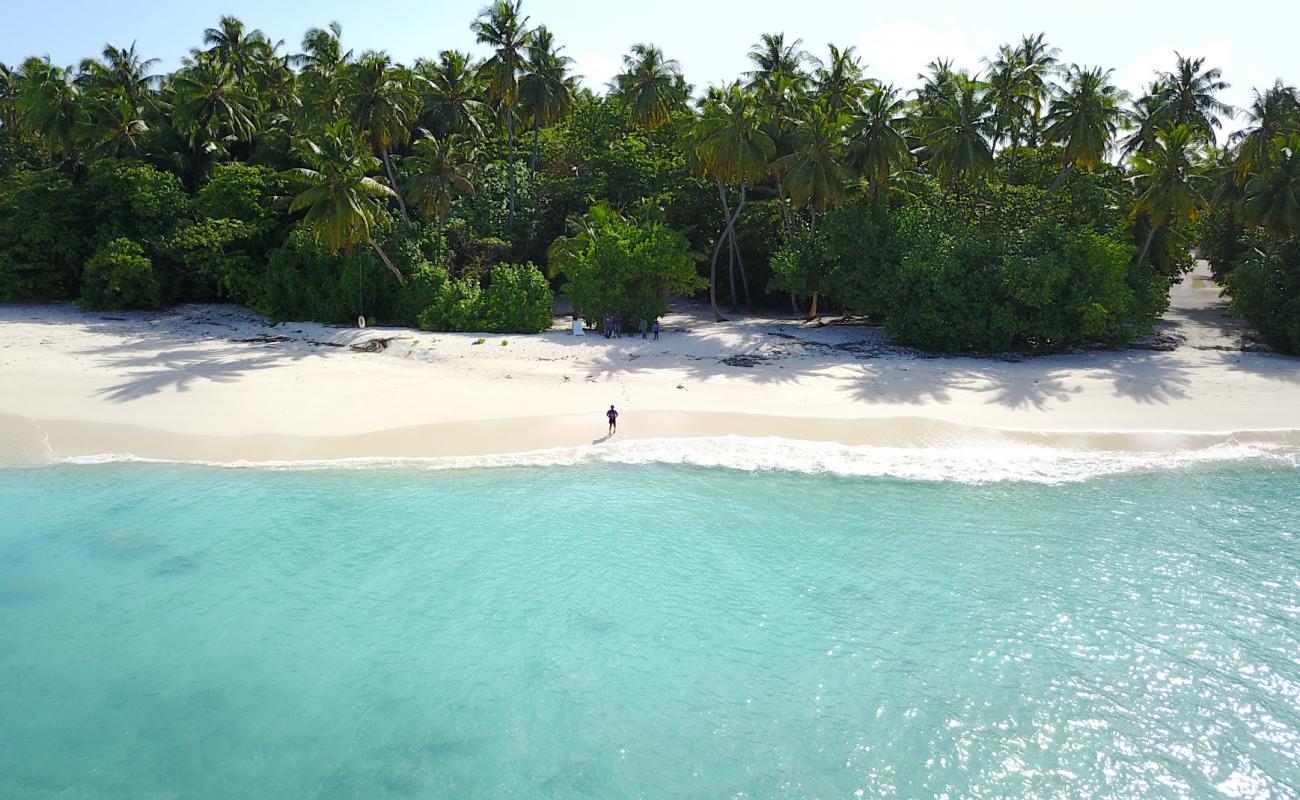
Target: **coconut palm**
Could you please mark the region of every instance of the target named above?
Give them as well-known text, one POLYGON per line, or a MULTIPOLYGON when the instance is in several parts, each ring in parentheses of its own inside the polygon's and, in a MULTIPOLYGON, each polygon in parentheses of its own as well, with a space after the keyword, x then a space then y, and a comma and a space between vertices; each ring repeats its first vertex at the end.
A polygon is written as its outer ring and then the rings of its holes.
POLYGON ((529 172, 535 176, 539 149, 540 130, 543 125, 553 124, 568 116, 573 107, 575 86, 567 71, 573 59, 560 54, 561 47, 555 45, 552 33, 544 26, 538 26, 528 44, 523 76, 520 79, 520 96, 523 113, 531 122, 533 130, 533 145, 529 172))
POLYGON ((13 130, 17 129, 19 125, 19 117, 17 103, 19 76, 6 65, 0 62, 0 126, 13 130))
POLYGON ((1160 79, 1156 79, 1146 86, 1143 92, 1132 104, 1125 116, 1126 127, 1133 132, 1124 140, 1122 152, 1127 157, 1147 150, 1153 145, 1158 131, 1166 125, 1164 97, 1166 91, 1164 83, 1160 79))
POLYGON ((347 122, 339 119, 314 140, 306 139, 299 142, 293 152, 305 166, 289 170, 285 175, 302 190, 292 200, 290 212, 306 211, 301 224, 334 252, 342 251, 348 255, 357 244, 370 245, 398 280, 402 281, 403 277, 374 238, 374 234, 386 224, 383 200, 394 197, 392 188, 368 175, 380 167, 379 160, 365 150, 347 122))
POLYGON ((678 61, 665 58, 661 49, 652 44, 638 43, 632 46, 630 53, 623 57, 623 71, 615 76, 610 85, 610 94, 621 102, 627 110, 631 124, 647 132, 647 138, 653 148, 653 137, 649 135, 669 121, 674 112, 685 107, 687 92, 678 61))
POLYGON ((851 46, 842 50, 833 44, 828 44, 829 58, 824 62, 810 56, 809 60, 815 65, 813 76, 813 86, 814 96, 825 104, 830 111, 837 112, 850 107, 862 97, 865 86, 862 61, 856 56, 856 48, 851 46))
POLYGON ((925 130, 925 150, 928 165, 940 181, 951 187, 956 187, 961 179, 976 176, 992 169, 994 162, 991 140, 994 132, 990 117, 991 105, 978 82, 960 73, 954 79, 954 95, 938 102, 932 115, 924 120, 925 130))
POLYGON ((1279 78, 1273 86, 1262 93, 1255 88, 1253 103, 1244 111, 1248 121, 1247 126, 1232 136, 1230 141, 1237 146, 1237 182, 1243 185, 1251 173, 1270 161, 1276 140, 1293 133, 1300 133, 1300 95, 1295 87, 1285 85, 1279 78))
POLYGON ((235 17, 227 15, 220 18, 218 27, 205 29, 203 43, 209 47, 206 54, 223 64, 229 65, 239 81, 243 82, 250 78, 275 47, 259 29, 248 30, 243 22, 235 17))
MULTIPOLYGON (((343 90, 342 105, 356 131, 364 138, 374 154, 381 159, 391 186, 396 188, 397 182, 390 155, 392 147, 405 143, 417 96, 407 86, 403 70, 394 66, 387 54, 380 52, 366 52, 347 70, 343 90)), ((405 203, 400 193, 395 191, 403 219, 408 219, 405 203)))
MULTIPOLYGON (((777 160, 773 165, 780 175, 796 208, 807 206, 810 212, 810 231, 815 243, 817 214, 844 201, 851 174, 847 162, 845 136, 846 118, 838 112, 817 104, 811 107, 799 125, 794 152, 777 160)), ((814 290, 808 315, 811 320, 817 317, 819 293, 814 290)))
POLYGON ((149 126, 140 113, 140 109, 132 103, 123 92, 116 91, 96 97, 88 103, 88 115, 79 125, 77 138, 91 157, 129 158, 140 155, 150 130, 149 126))
POLYGON ((1267 160, 1260 165, 1258 170, 1247 183, 1243 207, 1245 218, 1252 223, 1264 226, 1280 236, 1300 236, 1300 133, 1294 133, 1276 142, 1267 160))
POLYGON ((20 66, 19 92, 17 98, 17 112, 25 128, 41 138, 49 155, 53 158, 71 154, 83 115, 81 92, 73 80, 71 70, 53 65, 48 58, 31 57, 20 66))
POLYGON ((480 120, 486 112, 480 98, 483 90, 479 71, 469 54, 453 50, 443 50, 436 61, 421 60, 416 63, 414 72, 422 102, 419 117, 420 125, 440 137, 456 134, 475 139, 481 138, 483 133, 480 120))
POLYGON ((1058 67, 1059 49, 1051 46, 1046 42, 1045 33, 1025 35, 1016 49, 1016 56, 1021 65, 1022 77, 1029 94, 1029 114, 1026 119, 1027 144, 1031 147, 1037 147, 1041 137, 1043 115, 1051 96, 1051 79, 1058 67))
POLYGON ((209 59, 199 60, 173 74, 168 86, 173 105, 175 121, 195 145, 210 142, 229 136, 241 141, 251 141, 257 129, 257 99, 245 82, 239 80, 232 66, 209 59))
POLYGON ((755 69, 745 74, 749 81, 746 88, 759 91, 778 75, 797 80, 801 89, 807 88, 808 76, 802 67, 808 56, 801 48, 802 39, 796 39, 787 45, 784 33, 762 34, 759 42, 752 47, 748 57, 755 69))
POLYGON ((342 29, 338 22, 331 22, 327 28, 311 28, 305 34, 302 43, 303 52, 290 59, 300 70, 299 79, 304 106, 316 117, 327 120, 335 119, 340 114, 343 76, 353 52, 343 50, 341 41, 342 29))
POLYGON ((1162 74, 1163 91, 1160 96, 1163 124, 1167 126, 1186 125, 1209 145, 1214 143, 1216 130, 1221 127, 1220 116, 1229 116, 1233 113, 1232 108, 1217 99, 1216 93, 1226 90, 1231 85, 1221 80, 1221 72, 1218 68, 1204 69, 1205 58, 1189 59, 1176 52, 1175 70, 1162 74))
POLYGON ((852 167, 867 180, 874 200, 878 202, 891 176, 910 161, 911 156, 907 140, 906 101, 901 98, 900 91, 891 85, 873 87, 855 111, 847 132, 848 140, 847 156, 852 167))
POLYGON ((1062 148, 1062 169, 1049 188, 1049 194, 1057 190, 1072 169, 1093 170, 1103 161, 1115 138, 1122 116, 1121 106, 1122 94, 1110 81, 1111 70, 1071 65, 1066 75, 1064 87, 1052 103, 1044 121, 1043 135, 1045 140, 1062 148))
POLYGON ((152 90, 161 82, 159 77, 151 72, 160 63, 158 58, 144 59, 138 52, 134 41, 129 48, 118 48, 107 44, 102 51, 101 59, 86 59, 81 62, 82 83, 89 89, 99 92, 119 92, 133 108, 144 108, 152 104, 152 90))
POLYGON ((1137 194, 1130 217, 1143 222, 1148 232, 1137 262, 1139 266, 1144 263, 1157 230, 1173 222, 1192 220, 1205 204, 1204 190, 1209 182, 1203 172, 1204 158, 1200 136, 1189 126, 1184 124, 1158 131, 1152 146, 1133 158, 1137 194))
POLYGON ((520 101, 519 82, 526 60, 526 49, 532 33, 527 27, 528 18, 521 13, 521 0, 497 0, 493 4, 483 9, 471 27, 476 36, 476 41, 491 48, 494 53, 480 68, 485 80, 489 99, 499 110, 506 121, 507 133, 507 157, 509 181, 508 223, 513 229, 516 211, 517 180, 514 153, 514 126, 516 111, 520 101))
POLYGON ((775 152, 775 144, 765 131, 752 96, 742 92, 737 84, 715 93, 703 103, 700 116, 691 130, 689 145, 696 168, 717 184, 724 215, 725 225, 715 244, 710 266, 710 303, 717 321, 724 320, 717 306, 716 287, 717 258, 725 241, 735 244, 735 225, 746 203, 745 188, 768 174, 770 162, 775 152), (729 185, 739 185, 740 199, 734 213, 730 210, 726 190, 729 185))
POLYGON ((403 161, 407 169, 406 190, 426 218, 437 221, 439 232, 443 231, 457 194, 472 197, 476 194, 476 184, 482 173, 476 163, 480 153, 468 140, 454 134, 439 139, 423 129, 421 135, 413 145, 411 155, 403 161))
POLYGON ((987 90, 987 95, 992 104, 991 121, 994 132, 994 146, 1005 140, 1013 147, 1017 147, 1027 130, 1034 94, 1033 87, 1022 64, 1017 50, 1009 45, 1002 45, 994 59, 984 59, 987 90))

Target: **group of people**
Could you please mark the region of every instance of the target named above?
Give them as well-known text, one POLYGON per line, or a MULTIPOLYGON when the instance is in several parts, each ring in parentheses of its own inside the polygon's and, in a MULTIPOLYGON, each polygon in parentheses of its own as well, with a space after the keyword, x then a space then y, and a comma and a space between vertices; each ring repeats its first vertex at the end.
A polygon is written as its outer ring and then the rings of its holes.
MULTIPOLYGON (((630 330, 624 331, 624 318, 617 314, 605 314, 602 320, 602 330, 605 338, 619 338, 625 335, 633 335, 630 330)), ((637 329, 643 339, 649 338, 649 334, 653 333, 653 339, 657 341, 661 330, 659 321, 648 322, 643 317, 638 324, 637 329)))

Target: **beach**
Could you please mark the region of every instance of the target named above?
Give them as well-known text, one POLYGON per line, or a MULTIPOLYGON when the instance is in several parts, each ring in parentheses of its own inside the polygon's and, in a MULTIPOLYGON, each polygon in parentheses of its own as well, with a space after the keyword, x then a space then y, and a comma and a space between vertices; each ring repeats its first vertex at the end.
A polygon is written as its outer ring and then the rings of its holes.
POLYGON ((245 309, 219 305, 187 305, 159 312, 89 312, 70 305, 0 306, 0 456, 11 463, 111 455, 155 459, 231 462, 486 456, 563 448, 591 448, 650 439, 734 436, 905 448, 1007 441, 1085 449, 1164 451, 1239 440, 1293 439, 1300 428, 1300 360, 1265 351, 1225 311, 1226 303, 1203 265, 1173 289, 1171 307, 1153 335, 1119 351, 1080 349, 1058 354, 934 358, 895 345, 876 327, 746 314, 715 324, 704 306, 680 302, 664 321, 662 338, 572 336, 567 317, 557 317, 555 330, 536 336, 440 334, 396 328, 342 329, 311 323, 270 324, 245 309), (613 403, 621 413, 618 436, 607 439, 604 412, 613 403))

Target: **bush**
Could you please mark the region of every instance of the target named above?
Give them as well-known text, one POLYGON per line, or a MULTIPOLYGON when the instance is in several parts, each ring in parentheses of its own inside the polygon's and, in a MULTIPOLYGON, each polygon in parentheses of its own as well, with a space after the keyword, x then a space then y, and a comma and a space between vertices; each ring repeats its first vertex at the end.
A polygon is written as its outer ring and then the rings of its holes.
POLYGON ((550 329, 553 321, 554 298, 546 279, 532 263, 522 264, 499 264, 492 268, 489 286, 483 296, 484 318, 487 330, 500 333, 534 333, 550 329))
POLYGON ((1300 240, 1293 238, 1274 243, 1265 250, 1252 250, 1248 257, 1238 262, 1226 279, 1232 299, 1230 311, 1253 326, 1268 344, 1283 352, 1300 355, 1300 240))
POLYGON ((48 301, 76 297, 79 292, 82 266, 90 246, 82 231, 86 223, 82 207, 70 180, 53 169, 31 171, 17 171, 0 180, 0 302, 48 301))
POLYGON ((463 332, 481 330, 483 326, 483 294, 478 280, 471 276, 466 276, 458 279, 447 281, 439 290, 435 301, 419 315, 418 322, 420 328, 429 331, 440 331, 463 332))
POLYGON ((82 301, 88 308, 106 310, 158 308, 162 303, 161 288, 151 262, 142 246, 128 239, 119 238, 111 241, 97 251, 87 263, 83 277, 82 301))

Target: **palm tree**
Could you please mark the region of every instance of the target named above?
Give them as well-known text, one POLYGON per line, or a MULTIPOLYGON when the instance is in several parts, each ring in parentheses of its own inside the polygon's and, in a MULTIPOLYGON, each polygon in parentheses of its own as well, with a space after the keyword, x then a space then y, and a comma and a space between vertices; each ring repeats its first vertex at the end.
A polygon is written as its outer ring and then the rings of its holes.
POLYGON ((1266 227, 1279 236, 1300 236, 1300 133, 1296 133, 1276 142, 1268 160, 1263 163, 1247 184, 1243 209, 1247 220, 1266 227))
POLYGON ((753 45, 748 56, 755 69, 745 74, 749 81, 747 88, 760 91, 773 79, 779 76, 783 76, 796 80, 799 84, 801 90, 807 86, 808 76, 801 67, 808 55, 801 49, 802 39, 797 39, 787 45, 784 33, 762 34, 759 42, 753 45))
POLYGON ((72 154, 78 127, 83 117, 80 91, 72 79, 71 70, 53 65, 48 58, 27 58, 20 68, 19 92, 17 99, 17 112, 27 130, 40 136, 51 158, 72 154))
POLYGON ((1166 91, 1164 83, 1157 78, 1145 87, 1144 92, 1133 103, 1132 108, 1126 113, 1126 127, 1133 132, 1124 140, 1123 155, 1127 157, 1147 150, 1153 145, 1157 133, 1162 127, 1166 127, 1164 96, 1166 91))
POLYGON ((717 258, 724 242, 735 244, 735 225, 746 203, 745 186, 767 175, 770 162, 775 152, 775 144, 764 130, 752 97, 742 92, 739 86, 733 85, 724 90, 718 91, 703 104, 702 113, 690 133, 690 151, 698 169, 717 184, 726 223, 715 244, 710 267, 710 302, 717 321, 724 320, 717 306, 716 289, 717 258), (730 211, 725 188, 733 184, 740 185, 740 200, 734 212, 730 211))
POLYGON ((1200 136, 1189 126, 1184 124, 1158 131, 1152 147, 1133 158, 1137 194, 1130 217, 1144 222, 1148 232, 1136 265, 1144 264, 1157 230, 1172 222, 1192 220, 1205 203, 1203 189, 1207 180, 1202 171, 1203 159, 1200 136))
MULTIPOLYGON (((844 201, 850 176, 845 154, 845 118, 837 112, 814 105, 800 123, 794 152, 777 160, 773 165, 780 174, 796 207, 808 206, 810 212, 810 231, 815 244, 817 214, 844 201)), ((808 319, 817 319, 819 293, 814 290, 808 319)))
POLYGON ((454 134, 438 139, 427 131, 421 130, 422 136, 412 145, 412 153, 405 161, 408 173, 406 190, 426 218, 436 220, 440 235, 444 230, 456 195, 474 196, 481 171, 475 163, 479 155, 478 151, 462 137, 454 134))
POLYGON ((1002 45, 993 60, 984 59, 987 71, 987 95, 992 104, 991 121, 994 132, 993 146, 1005 140, 1013 147, 1018 146, 1022 137, 1027 131, 1029 118, 1033 115, 1032 105, 1035 95, 1034 87, 1020 58, 1019 51, 1008 45, 1002 45))
POLYGON ((17 103, 19 77, 7 66, 0 62, 0 126, 15 131, 19 126, 19 117, 17 103))
POLYGON ((347 122, 341 119, 324 131, 317 141, 301 140, 294 152, 306 166, 289 170, 285 175, 303 190, 293 198, 289 212, 306 211, 302 225, 334 252, 342 251, 349 255, 356 244, 369 244, 399 281, 404 278, 374 238, 374 233, 387 222, 382 200, 394 197, 393 189, 368 175, 379 167, 379 160, 363 150, 347 122))
POLYGON ((1020 63, 1024 81, 1029 90, 1029 115, 1027 119, 1027 142, 1030 147, 1037 147, 1041 136, 1043 112, 1050 98, 1051 88, 1050 78, 1057 69, 1059 49, 1048 45, 1043 32, 1035 35, 1024 35, 1016 51, 1016 55, 1020 63))
POLYGON ((239 80, 232 66, 203 58, 173 74, 168 86, 173 104, 175 121, 187 134, 192 144, 197 147, 222 138, 228 135, 239 141, 251 141, 257 129, 257 99, 245 82, 239 80))
POLYGON ((1160 96, 1162 109, 1162 121, 1165 126, 1186 125, 1209 145, 1215 142, 1215 131, 1221 126, 1220 115, 1230 116, 1233 109, 1216 98, 1216 93, 1227 89, 1231 85, 1221 80, 1221 72, 1218 68, 1204 69, 1205 58, 1189 59, 1176 52, 1176 65, 1174 70, 1162 74, 1163 91, 1160 96))
POLYGON ((891 176, 907 164, 911 156, 907 140, 906 101, 901 98, 899 90, 891 85, 874 87, 856 110, 848 130, 848 159, 853 168, 866 178, 871 189, 873 200, 878 202, 891 176))
POLYGON ((480 66, 487 86, 489 100, 496 104, 506 119, 509 185, 509 206, 508 225, 513 228, 515 219, 517 186, 514 155, 514 123, 516 110, 520 102, 519 81, 526 59, 526 48, 532 35, 527 27, 528 17, 521 15, 521 0, 496 0, 493 4, 483 9, 471 27, 476 36, 476 42, 491 47, 494 54, 480 66))
POLYGON ((152 90, 161 82, 159 77, 150 71, 159 64, 159 59, 144 59, 139 55, 134 41, 129 48, 118 48, 107 44, 102 51, 102 60, 94 59, 82 60, 80 68, 86 85, 93 90, 102 92, 119 91, 133 108, 145 108, 151 99, 152 90))
POLYGON ((1103 161, 1116 135, 1122 116, 1120 104, 1123 95, 1110 81, 1111 70, 1088 68, 1072 65, 1067 74, 1064 88, 1053 102, 1045 119, 1044 139, 1062 147, 1062 169, 1048 190, 1049 195, 1058 189, 1072 169, 1093 170, 1103 161))
POLYGON ((991 105, 983 92, 979 83, 960 73, 955 80, 955 96, 940 100, 933 115, 925 120, 927 161, 937 178, 950 187, 955 187, 961 178, 969 178, 993 169, 994 157, 990 142, 993 132, 990 116, 991 105))
POLYGON ((204 44, 209 46, 206 54, 225 64, 230 66, 238 80, 242 82, 251 77, 259 65, 274 48, 262 31, 256 29, 249 31, 240 19, 227 15, 220 18, 217 28, 207 28, 204 33, 204 44))
POLYGON ((833 112, 838 112, 851 106, 861 98, 865 87, 863 75, 863 67, 856 55, 856 48, 851 46, 842 50, 833 44, 828 44, 829 56, 827 61, 823 62, 810 56, 809 60, 814 63, 813 87, 815 97, 825 103, 827 108, 833 112))
MULTIPOLYGON (((391 147, 404 143, 415 102, 415 95, 404 83, 402 70, 393 66, 391 59, 383 52, 366 52, 346 73, 342 103, 354 127, 365 139, 374 154, 380 157, 392 187, 398 186, 390 155, 391 147)), ((395 192, 403 218, 409 221, 404 200, 399 192, 395 192)))
POLYGON ((529 173, 535 176, 538 157, 540 130, 543 125, 556 123, 564 118, 571 112, 574 101, 574 84, 567 72, 572 59, 559 53, 562 47, 555 46, 551 32, 544 26, 539 26, 529 41, 523 75, 520 80, 521 105, 526 116, 531 118, 533 130, 533 147, 529 173))
POLYGON ((1292 133, 1300 133, 1300 95, 1295 87, 1284 85, 1279 78, 1273 86, 1261 94, 1258 89, 1254 89, 1254 99, 1249 108, 1245 110, 1249 125, 1233 135, 1230 140, 1238 147, 1237 168, 1237 182, 1243 185, 1250 174, 1270 161, 1277 140, 1292 133))
POLYGON ((674 112, 685 106, 687 91, 678 61, 665 58, 662 50, 652 44, 638 43, 633 45, 629 54, 623 57, 623 71, 615 76, 610 86, 610 94, 621 102, 628 112, 632 125, 647 132, 647 139, 653 149, 653 137, 649 135, 668 122, 674 112))
POLYGON ((129 101, 125 94, 118 90, 95 98, 89 104, 89 115, 79 126, 77 136, 92 157, 128 158, 140 155, 150 130, 149 126, 140 113, 140 109, 129 101))
POLYGON ((435 62, 424 60, 417 61, 414 71, 422 98, 419 120, 420 126, 433 132, 440 137, 457 134, 476 139, 481 138, 483 133, 480 120, 484 113, 484 104, 478 99, 483 93, 479 71, 469 54, 453 50, 443 50, 435 62))
POLYGON ((326 120, 331 120, 339 116, 343 77, 352 51, 343 52, 341 41, 342 29, 337 21, 330 23, 326 29, 312 28, 307 31, 302 42, 303 52, 292 58, 292 62, 300 69, 301 94, 305 101, 304 106, 314 115, 326 120))

